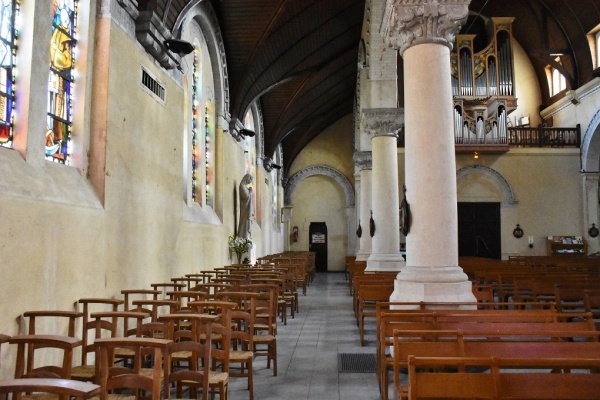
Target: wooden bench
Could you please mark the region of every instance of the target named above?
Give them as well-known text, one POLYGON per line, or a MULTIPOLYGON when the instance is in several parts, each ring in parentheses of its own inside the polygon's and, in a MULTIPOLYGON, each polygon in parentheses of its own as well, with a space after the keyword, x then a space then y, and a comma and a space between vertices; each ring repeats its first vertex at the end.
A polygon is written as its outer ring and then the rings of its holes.
MULTIPOLYGON (((488 304, 492 309, 483 310, 437 309, 433 310, 413 309, 390 310, 389 307, 396 305, 419 307, 429 306, 434 307, 442 307, 445 303, 387 303, 383 302, 377 304, 376 318, 377 322, 376 364, 381 393, 384 400, 388 399, 389 372, 393 370, 394 363, 393 356, 387 351, 393 344, 393 338, 394 330, 477 330, 483 332, 507 333, 516 332, 548 332, 569 331, 573 335, 582 331, 594 331, 595 327, 590 314, 584 313, 581 321, 567 320, 563 314, 556 313, 553 309, 512 310, 502 309, 495 309, 493 303, 488 304)), ((478 303, 452 303, 453 307, 468 306, 478 303)), ((572 317, 576 315, 571 313, 566 314, 572 317)))
POLYGON ((365 318, 369 317, 376 318, 376 303, 380 301, 388 301, 394 289, 394 285, 393 282, 384 282, 358 286, 357 291, 357 316, 359 327, 361 346, 365 346, 365 318))
POLYGON ((560 359, 548 358, 532 359, 479 357, 475 358, 453 357, 444 358, 432 357, 418 357, 410 356, 408 363, 409 384, 408 399, 459 399, 472 398, 557 400, 564 399, 598 399, 598 386, 600 382, 600 374, 587 372, 557 374, 548 372, 557 369, 595 370, 600 367, 600 359, 576 359, 564 358, 560 359), (487 372, 473 372, 474 368, 477 371, 485 370, 487 372))
POLYGON ((397 397, 404 397, 408 389, 401 384, 401 371, 408 367, 409 356, 424 357, 491 357, 532 359, 545 358, 586 358, 592 355, 600 357, 600 332, 579 332, 578 336, 586 338, 588 341, 569 341, 571 332, 543 333, 539 335, 534 331, 522 334, 516 333, 477 332, 424 330, 420 331, 402 331, 396 330, 394 334, 393 344, 394 356, 394 390, 397 397))

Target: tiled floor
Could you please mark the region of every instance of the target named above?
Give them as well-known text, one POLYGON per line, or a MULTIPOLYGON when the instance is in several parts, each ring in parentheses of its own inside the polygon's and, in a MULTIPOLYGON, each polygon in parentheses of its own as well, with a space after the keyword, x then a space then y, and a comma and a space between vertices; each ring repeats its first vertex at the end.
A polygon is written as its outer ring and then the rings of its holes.
MULTIPOLYGON (((379 390, 375 373, 360 373, 338 372, 338 353, 375 353, 375 322, 367 323, 367 346, 360 347, 359 335, 352 308, 352 303, 348 288, 348 283, 343 273, 319 273, 308 289, 306 297, 300 294, 300 311, 294 319, 288 318, 287 326, 279 322, 277 339, 278 353, 278 376, 273 376, 272 370, 266 369, 266 361, 263 356, 254 361, 254 400, 289 400, 303 399, 326 400, 372 400, 379 399, 379 390)), ((230 400, 249 400, 249 395, 245 378, 230 378, 230 400)))

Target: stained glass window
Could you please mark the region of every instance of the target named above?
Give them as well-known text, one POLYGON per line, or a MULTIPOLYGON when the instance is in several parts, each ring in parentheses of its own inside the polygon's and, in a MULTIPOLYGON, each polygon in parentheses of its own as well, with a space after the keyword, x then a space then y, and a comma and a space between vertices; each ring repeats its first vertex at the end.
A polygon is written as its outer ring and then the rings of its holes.
POLYGON ((212 207, 214 206, 214 146, 215 124, 215 104, 211 97, 212 90, 209 86, 203 87, 204 82, 209 80, 204 78, 205 71, 203 71, 204 57, 204 53, 196 47, 193 56, 192 113, 192 153, 191 157, 192 163, 192 200, 201 204, 203 200, 205 205, 212 207), (204 199, 202 197, 204 187, 204 199))
POLYGON ((17 39, 18 33, 16 25, 19 11, 19 0, 1 0, 0 3, 0 146, 11 148, 13 147, 13 126, 14 112, 13 114, 15 81, 14 80, 14 69, 17 45, 17 39))
POLYGON ((205 150, 206 196, 206 204, 211 207, 214 207, 214 161, 215 155, 214 148, 215 126, 215 109, 214 102, 207 100, 205 110, 205 150))
POLYGON ((52 11, 52 33, 50 45, 50 69, 48 87, 49 97, 47 115, 47 123, 45 139, 45 155, 48 160, 68 164, 68 157, 71 153, 69 144, 72 124, 72 106, 74 87, 74 72, 76 40, 75 38, 77 22, 77 0, 54 0, 52 11))
MULTIPOLYGON (((244 136, 245 144, 245 160, 246 166, 245 173, 252 175, 253 182, 257 182, 256 167, 256 155, 255 136, 244 136)), ((255 217, 260 221, 260 210, 261 206, 259 201, 258 203, 257 193, 260 188, 258 184, 254 184, 256 189, 252 191, 255 217)), ((256 129, 253 114, 249 109, 244 118, 244 128, 256 132, 256 129)))
POLYGON ((201 176, 203 154, 202 153, 201 132, 202 128, 200 111, 204 111, 199 105, 201 95, 202 81, 200 53, 196 47, 193 54, 193 72, 192 95, 192 144, 191 148, 192 152, 191 156, 192 164, 192 200, 201 203, 201 197, 197 194, 202 193, 202 180, 197 179, 201 176))

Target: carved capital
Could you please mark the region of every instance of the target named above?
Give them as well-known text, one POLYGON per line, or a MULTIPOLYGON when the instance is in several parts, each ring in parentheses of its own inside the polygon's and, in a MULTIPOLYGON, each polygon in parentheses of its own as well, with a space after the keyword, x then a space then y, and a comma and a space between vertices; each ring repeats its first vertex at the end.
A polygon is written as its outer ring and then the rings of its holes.
POLYGON ((408 47, 423 43, 437 43, 445 45, 452 49, 455 36, 467 19, 470 0, 387 0, 381 27, 381 34, 388 45, 399 50, 401 56, 408 47))
POLYGON ((361 121, 364 132, 374 137, 381 136, 389 136, 398 137, 398 132, 403 129, 404 123, 404 110, 396 108, 383 108, 379 109, 366 109, 362 111, 361 121))
POLYGON ((372 152, 368 151, 358 151, 356 152, 355 152, 353 157, 355 166, 360 170, 368 170, 372 169, 372 152))

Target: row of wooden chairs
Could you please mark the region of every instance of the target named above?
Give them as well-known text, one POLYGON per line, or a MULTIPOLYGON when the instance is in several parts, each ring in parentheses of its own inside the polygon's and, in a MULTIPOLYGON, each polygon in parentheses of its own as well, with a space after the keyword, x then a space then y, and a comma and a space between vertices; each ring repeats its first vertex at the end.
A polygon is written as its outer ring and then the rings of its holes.
MULTIPOLYGON (((92 298, 80 299, 77 303, 84 311, 30 311, 23 314, 23 318, 29 318, 29 335, 9 337, 3 336, 5 340, 20 346, 17 377, 31 377, 53 373, 55 378, 88 380, 93 381, 98 379, 98 364, 88 364, 89 353, 95 352, 98 358, 98 343, 105 339, 128 339, 132 337, 144 337, 163 340, 169 336, 161 325, 165 316, 174 315, 185 318, 187 312, 191 315, 202 315, 222 311, 224 304, 232 305, 228 317, 230 322, 224 323, 224 327, 235 328, 227 336, 233 345, 243 347, 229 352, 227 365, 240 358, 240 375, 248 378, 248 386, 252 400, 252 359, 257 356, 267 356, 267 367, 277 374, 276 320, 279 297, 279 287, 275 283, 262 280, 249 280, 235 285, 223 283, 205 291, 197 286, 210 284, 197 284, 190 290, 183 284, 153 284, 152 289, 122 290, 124 299, 112 299, 92 298), (48 371, 34 368, 34 350, 43 347, 62 348, 64 367, 48 371), (36 330, 42 317, 61 317, 68 320, 65 335, 42 335, 36 330), (73 349, 82 346, 82 357, 80 365, 71 366, 73 349), (75 320, 84 317, 82 339, 75 338, 75 320), (244 345, 240 337, 242 327, 250 337, 244 345), (252 297, 252 307, 248 306, 239 299, 252 297), (245 321, 240 313, 248 314, 245 321)), ((125 361, 129 365, 134 365, 135 355, 125 346, 115 348, 112 357, 125 361)), ((221 398, 226 398, 227 377, 236 375, 228 370, 211 375, 211 382, 221 375, 219 391, 221 398)), ((226 345, 222 342, 215 347, 215 352, 224 349, 226 345)), ((226 328, 222 328, 216 337, 225 337, 226 328)), ((293 300, 292 305, 297 308, 297 303, 293 300)), ((220 365, 226 364, 222 359, 220 365)), ((212 365, 218 364, 213 360, 212 365)))

